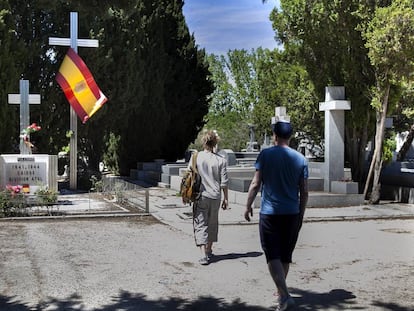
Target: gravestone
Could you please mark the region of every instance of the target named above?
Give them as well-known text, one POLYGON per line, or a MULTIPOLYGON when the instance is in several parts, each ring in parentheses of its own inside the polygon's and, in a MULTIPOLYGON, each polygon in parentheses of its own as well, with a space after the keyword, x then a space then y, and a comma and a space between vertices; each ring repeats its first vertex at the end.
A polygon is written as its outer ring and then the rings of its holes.
POLYGON ((53 155, 39 154, 32 155, 10 154, 5 155, 0 155, 0 188, 2 189, 9 185, 12 186, 20 185, 28 189, 28 193, 32 194, 41 188, 45 189, 46 188, 56 191, 58 190, 57 181, 57 156, 53 155))
MULTIPOLYGON (((57 178, 57 156, 53 155, 39 154, 31 155, 31 149, 21 139, 20 148, 20 154, 6 154, 0 155, 0 189, 3 189, 10 185, 11 186, 22 185, 25 193, 34 194, 37 190, 46 188, 54 191, 58 191, 57 178)), ((30 122, 30 117, 29 104, 40 104, 40 95, 36 94, 29 94, 29 82, 26 80, 20 80, 20 94, 9 94, 8 98, 9 104, 20 104, 20 130, 22 131, 28 127, 30 122)))
POLYGON ((235 153, 230 149, 222 149, 217 153, 220 155, 225 158, 227 162, 227 166, 235 166, 237 163, 237 161, 235 153))

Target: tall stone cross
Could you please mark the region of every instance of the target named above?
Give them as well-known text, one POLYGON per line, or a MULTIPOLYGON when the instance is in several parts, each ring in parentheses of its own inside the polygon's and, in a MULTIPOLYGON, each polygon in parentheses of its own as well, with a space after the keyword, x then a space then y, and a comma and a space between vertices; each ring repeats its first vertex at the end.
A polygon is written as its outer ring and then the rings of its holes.
POLYGON ((344 176, 344 156, 345 152, 344 147, 345 117, 345 111, 351 109, 351 102, 346 100, 345 99, 345 88, 342 86, 330 86, 325 88, 325 102, 319 102, 319 111, 324 111, 325 115, 325 157, 324 188, 326 192, 331 192, 331 181, 340 181, 344 176))
MULTIPOLYGON (((49 37, 49 45, 69 46, 76 52, 78 52, 78 47, 99 47, 99 41, 92 39, 78 39, 78 12, 70 12, 70 38, 63 38, 49 37)), ((78 118, 74 109, 71 106, 70 111, 70 129, 72 134, 70 138, 70 172, 69 176, 70 182, 70 188, 74 190, 77 189, 77 126, 78 118)))
MULTIPOLYGON (((8 94, 8 104, 20 104, 20 133, 30 125, 30 113, 29 104, 41 104, 40 94, 29 94, 29 80, 20 80, 19 84, 20 92, 19 94, 8 94)), ((22 139, 20 142, 19 149, 21 154, 30 154, 31 152, 30 147, 25 144, 22 139)))

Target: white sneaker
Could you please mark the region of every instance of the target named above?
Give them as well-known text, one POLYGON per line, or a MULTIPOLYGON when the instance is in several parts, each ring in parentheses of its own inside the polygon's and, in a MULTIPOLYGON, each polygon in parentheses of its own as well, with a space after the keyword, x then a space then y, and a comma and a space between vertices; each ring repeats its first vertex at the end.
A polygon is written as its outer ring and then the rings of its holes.
POLYGON ((203 257, 199 259, 199 264, 204 265, 208 265, 209 263, 208 257, 203 257))
POLYGON ((279 303, 275 310, 276 311, 283 311, 287 310, 295 305, 295 303, 292 297, 290 296, 288 296, 285 300, 281 301, 279 301, 279 303))

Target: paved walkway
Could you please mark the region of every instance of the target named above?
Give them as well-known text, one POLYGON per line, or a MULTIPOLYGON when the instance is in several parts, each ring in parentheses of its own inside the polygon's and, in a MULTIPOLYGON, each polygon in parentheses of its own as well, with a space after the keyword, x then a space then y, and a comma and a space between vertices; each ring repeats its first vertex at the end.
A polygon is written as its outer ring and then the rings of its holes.
MULTIPOLYGON (((305 222, 342 221, 356 221, 376 219, 414 219, 414 204, 388 203, 382 203, 378 205, 366 205, 346 207, 313 208, 307 208, 305 215, 305 222)), ((189 225, 192 225, 191 211, 191 207, 183 205, 180 197, 177 197, 174 191, 167 189, 155 189, 150 192, 150 213, 161 221, 176 228, 183 229, 189 225)), ((219 216, 220 225, 243 225, 256 224, 258 221, 259 208, 254 209, 252 222, 248 222, 244 220, 244 214, 245 206, 238 204, 230 204, 230 208, 226 210, 221 210, 219 216)))
MULTIPOLYGON (((215 260, 208 266, 197 265, 199 252, 194 243, 192 231, 191 207, 182 205, 175 192, 168 189, 151 188, 149 212, 168 225, 163 225, 146 216, 141 219, 129 216, 138 214, 93 194, 63 194, 59 196, 61 217, 89 217, 88 221, 37 221, 38 217, 32 217, 22 222, 6 219, 0 222, 0 243, 2 272, 0 278, 0 310, 137 310, 148 311, 191 310, 264 311, 274 307, 274 286, 268 273, 260 246, 257 225, 248 225, 243 219, 244 206, 232 204, 229 210, 220 211, 220 240, 215 246, 215 260)), ((295 254, 295 261, 289 276, 289 285, 298 307, 294 310, 412 310, 413 300, 411 293, 414 281, 409 277, 413 270, 413 232, 414 206, 410 204, 396 204, 389 203, 376 206, 361 206, 341 208, 309 208, 295 254), (358 221, 367 219, 387 219, 384 221, 358 221), (396 220, 392 218, 411 218, 411 220, 396 220)), ((257 223, 258 209, 254 210, 253 224, 257 223)))
MULTIPOLYGON (((408 204, 384 202, 378 205, 364 205, 347 207, 307 208, 305 215, 305 222, 342 221, 357 221, 373 219, 414 219, 414 204, 408 204)), ((101 196, 91 193, 68 193, 59 195, 59 205, 53 208, 55 216, 45 216, 48 217, 100 217, 133 216, 142 215, 142 211, 132 211, 117 203, 113 200, 103 200, 101 196)), ((192 225, 192 210, 191 206, 183 204, 176 191, 167 188, 149 187, 149 213, 164 223, 177 228, 187 230, 187 227, 192 225)), ((224 225, 243 225, 256 224, 258 220, 258 215, 259 209, 254 209, 254 216, 250 223, 244 220, 244 206, 240 204, 230 204, 229 209, 219 211, 220 223, 224 225)))

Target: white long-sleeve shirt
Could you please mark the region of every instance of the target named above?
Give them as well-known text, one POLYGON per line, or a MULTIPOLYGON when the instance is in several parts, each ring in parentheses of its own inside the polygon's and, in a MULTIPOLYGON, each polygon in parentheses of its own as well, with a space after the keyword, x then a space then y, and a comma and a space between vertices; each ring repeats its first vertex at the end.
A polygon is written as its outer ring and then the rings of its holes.
MULTIPOLYGON (((208 198, 213 199, 221 199, 221 189, 228 186, 228 182, 227 167, 227 163, 225 158, 216 153, 211 152, 207 151, 199 151, 197 157, 197 169, 202 181, 201 188, 201 195, 208 198)), ((189 166, 191 165, 193 159, 190 159, 189 166)))

